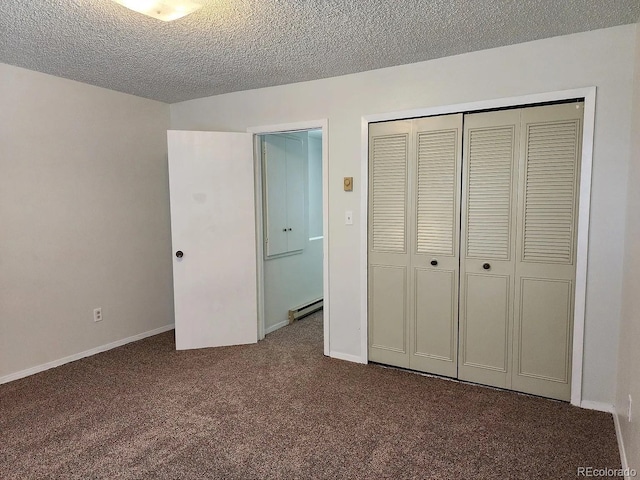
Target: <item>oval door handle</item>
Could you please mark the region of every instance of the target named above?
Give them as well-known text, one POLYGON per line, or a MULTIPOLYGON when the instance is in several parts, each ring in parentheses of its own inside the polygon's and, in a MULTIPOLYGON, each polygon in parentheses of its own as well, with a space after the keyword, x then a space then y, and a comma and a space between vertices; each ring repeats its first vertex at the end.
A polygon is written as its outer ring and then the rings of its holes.
POLYGON ((436 266, 438 265, 438 261, 436 259, 432 259, 434 260, 430 260, 432 261, 430 262, 432 266, 436 266))
POLYGON ((182 251, 177 251, 175 255, 176 255, 177 258, 182 258, 184 254, 183 253, 182 251))
POLYGON ((288 231, 292 231, 292 228, 288 228, 288 231))
POLYGON ((489 270, 491 267, 489 263, 484 263, 482 267, 484 268, 482 269, 489 270))
POLYGON ((283 232, 287 232, 287 228, 283 228, 283 232))

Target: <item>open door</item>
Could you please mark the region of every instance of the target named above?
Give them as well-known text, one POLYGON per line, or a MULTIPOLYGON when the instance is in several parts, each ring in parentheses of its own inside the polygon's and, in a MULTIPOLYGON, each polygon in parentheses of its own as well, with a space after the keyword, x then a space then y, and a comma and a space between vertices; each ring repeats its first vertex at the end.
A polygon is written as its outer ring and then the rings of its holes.
POLYGON ((177 350, 252 343, 257 342, 256 244, 252 134, 184 131, 168 131, 168 152, 173 261, 176 344, 177 350))

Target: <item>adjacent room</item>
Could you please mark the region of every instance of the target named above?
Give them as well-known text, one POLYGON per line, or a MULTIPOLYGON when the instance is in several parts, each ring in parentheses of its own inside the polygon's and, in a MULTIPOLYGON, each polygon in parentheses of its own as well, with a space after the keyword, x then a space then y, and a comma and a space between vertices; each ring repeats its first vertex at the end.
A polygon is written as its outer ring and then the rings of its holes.
POLYGON ((446 2, 438 0, 321 1, 223 0, 3 0, 0 4, 0 473, 1 478, 413 478, 428 479, 634 478, 640 468, 640 300, 640 0, 446 2))
POLYGON ((323 198, 322 129, 265 134, 256 136, 261 167, 262 207, 257 209, 257 216, 261 218, 262 229, 261 242, 263 247, 262 264, 263 271, 262 280, 264 295, 264 334, 270 333, 323 308, 323 198))

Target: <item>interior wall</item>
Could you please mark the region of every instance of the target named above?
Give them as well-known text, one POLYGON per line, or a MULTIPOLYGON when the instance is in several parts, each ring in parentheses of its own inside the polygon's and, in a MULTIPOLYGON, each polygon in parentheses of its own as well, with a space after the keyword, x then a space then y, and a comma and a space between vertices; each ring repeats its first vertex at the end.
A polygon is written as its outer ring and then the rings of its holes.
POLYGON ((362 247, 359 224, 361 178, 361 117, 365 115, 515 96, 589 86, 597 86, 597 95, 585 335, 583 399, 613 404, 619 332, 628 156, 629 150, 635 25, 612 28, 547 39, 434 60, 321 80, 222 95, 173 104, 171 108, 171 124, 174 129, 245 131, 249 127, 328 118, 329 168, 329 239, 330 331, 330 349, 333 355, 355 359, 361 357, 361 259, 365 254, 362 247), (354 176, 354 192, 344 192, 341 179, 346 176, 354 176), (344 216, 347 209, 355 212, 354 225, 345 225, 344 216))
POLYGON ((165 104, 11 66, 0 64, 0 269, 0 378, 37 366, 173 323, 173 312, 166 134, 169 123, 169 107, 165 104), (103 307, 103 321, 96 323, 92 320, 95 307, 103 307))
POLYGON ((317 197, 317 189, 322 193, 322 155, 320 149, 320 169, 319 176, 315 175, 317 146, 315 141, 312 143, 306 132, 289 134, 299 136, 303 141, 307 154, 306 176, 308 183, 305 187, 305 235, 306 241, 302 251, 294 254, 264 260, 265 333, 269 333, 288 324, 288 311, 292 308, 312 300, 323 297, 323 249, 322 239, 315 238, 311 240, 311 230, 317 230, 317 222, 320 221, 320 232, 322 228, 322 212, 319 219, 311 217, 311 204, 318 201, 315 197, 313 203, 311 196, 317 197))
POLYGON ((632 141, 628 178, 627 206, 622 304, 622 318, 620 332, 620 348, 618 360, 618 372, 616 410, 620 424, 629 467, 639 471, 640 467, 640 351, 637 344, 640 337, 640 244, 640 171, 640 24, 638 24, 636 34, 635 78, 634 83, 632 141), (628 396, 632 395, 632 420, 628 421, 628 396))

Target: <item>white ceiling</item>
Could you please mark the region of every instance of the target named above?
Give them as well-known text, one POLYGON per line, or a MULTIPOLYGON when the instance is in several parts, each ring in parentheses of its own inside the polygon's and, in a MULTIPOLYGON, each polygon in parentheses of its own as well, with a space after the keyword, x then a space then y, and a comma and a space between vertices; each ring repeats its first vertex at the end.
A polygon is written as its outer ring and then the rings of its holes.
POLYGON ((191 15, 168 24, 133 12, 109 0, 0 0, 0 62, 14 65, 170 103, 217 94, 328 77, 425 60, 548 37, 637 22, 640 17, 640 0, 203 0, 205 7, 191 15))

